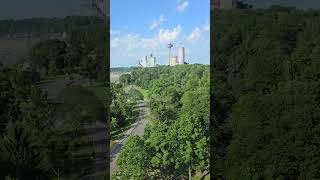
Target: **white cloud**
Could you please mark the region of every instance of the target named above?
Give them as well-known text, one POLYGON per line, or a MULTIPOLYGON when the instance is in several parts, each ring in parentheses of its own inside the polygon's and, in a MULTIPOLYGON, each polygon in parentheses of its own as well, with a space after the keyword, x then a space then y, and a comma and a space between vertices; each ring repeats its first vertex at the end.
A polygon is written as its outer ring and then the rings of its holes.
POLYGON ((177 25, 175 28, 171 29, 160 29, 159 32, 152 37, 148 38, 142 37, 140 35, 134 34, 128 34, 125 36, 112 38, 110 43, 112 48, 119 48, 126 49, 130 51, 137 48, 151 48, 160 47, 165 44, 176 40, 182 31, 182 29, 181 25, 177 25))
POLYGON ((175 27, 170 29, 159 29, 157 33, 150 37, 145 37, 139 34, 132 34, 120 35, 116 37, 115 36, 111 37, 111 49, 110 54, 111 62, 112 66, 119 66, 116 64, 122 64, 122 66, 127 65, 135 65, 138 61, 138 59, 145 55, 152 53, 157 57, 157 63, 166 63, 161 61, 166 61, 167 51, 167 43, 171 42, 176 45, 181 39, 182 28, 180 24, 175 27))
POLYGON ((169 29, 161 28, 150 37, 146 37, 141 34, 125 34, 121 33, 116 38, 115 36, 111 37, 111 48, 110 55, 111 67, 132 66, 137 65, 139 59, 142 57, 151 53, 156 57, 156 64, 167 64, 168 52, 167 43, 172 42, 174 46, 172 53, 177 56, 178 51, 178 47, 185 46, 186 54, 186 61, 190 63, 204 63, 209 64, 210 58, 210 41, 208 29, 208 23, 204 23, 193 28, 189 34, 185 34, 181 25, 178 25, 174 27, 169 29), (192 42, 188 41, 190 40, 195 40, 192 42), (200 41, 202 43, 196 43, 200 41))
POLYGON ((177 25, 178 26, 173 29, 174 30, 164 29, 160 29, 159 33, 158 34, 158 38, 160 42, 168 42, 174 40, 178 37, 182 30, 182 29, 181 25, 177 25))
POLYGON ((110 34, 112 35, 116 35, 118 33, 116 31, 112 30, 110 30, 110 34))
POLYGON ((152 30, 160 26, 165 22, 165 18, 163 14, 161 14, 159 18, 160 19, 153 20, 149 27, 150 30, 152 30))
POLYGON ((194 28, 194 29, 187 38, 188 41, 191 42, 195 42, 199 40, 200 40, 202 34, 202 30, 198 27, 194 28))
POLYGON ((176 40, 180 34, 182 30, 182 29, 181 25, 177 25, 176 27, 171 30, 169 29, 160 29, 158 33, 158 34, 153 37, 149 38, 142 38, 139 44, 141 44, 141 47, 146 48, 153 48, 160 47, 168 43, 176 40))
POLYGON ((176 7, 176 9, 178 12, 182 12, 188 7, 189 3, 187 0, 182 0, 184 1, 180 1, 176 7))
POLYGON ((210 25, 208 21, 202 26, 203 31, 210 31, 210 25))
POLYGON ((112 48, 116 48, 120 47, 124 44, 127 44, 128 45, 128 49, 132 49, 133 47, 131 46, 136 44, 132 43, 139 40, 139 36, 135 34, 127 34, 126 36, 120 37, 111 38, 110 44, 112 48))
POLYGON ((198 41, 202 39, 203 38, 203 34, 209 32, 210 30, 210 25, 207 21, 205 24, 200 27, 195 27, 192 31, 187 38, 187 42, 188 41, 193 43, 198 41))
POLYGON ((111 47, 114 48, 118 47, 120 43, 119 41, 121 40, 118 38, 113 38, 115 39, 111 39, 110 44, 111 47))

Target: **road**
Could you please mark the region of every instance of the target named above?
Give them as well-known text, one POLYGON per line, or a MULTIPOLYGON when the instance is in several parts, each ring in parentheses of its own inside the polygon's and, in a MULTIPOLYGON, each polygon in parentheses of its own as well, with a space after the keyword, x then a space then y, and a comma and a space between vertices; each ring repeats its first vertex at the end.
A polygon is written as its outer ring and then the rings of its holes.
POLYGON ((39 83, 37 86, 47 93, 47 97, 48 101, 53 103, 57 103, 61 102, 61 99, 59 97, 59 93, 66 87, 72 85, 86 85, 89 81, 89 79, 81 77, 80 75, 74 74, 72 75, 61 76, 55 79, 48 82, 43 83, 39 83))
MULTIPOLYGON (((107 144, 108 142, 107 137, 107 133, 106 124, 100 122, 88 123, 81 124, 86 131, 91 143, 90 146, 93 148, 94 154, 91 158, 92 160, 92 167, 90 171, 83 179, 88 179, 92 180, 99 179, 107 179, 103 177, 105 177, 107 172, 108 167, 107 158, 108 151, 107 144)), ((57 103, 62 103, 62 101, 59 97, 59 94, 65 87, 73 85, 79 85, 86 86, 90 84, 89 78, 84 78, 79 75, 73 74, 71 79, 69 75, 59 77, 51 81, 46 82, 38 84, 41 89, 47 93, 47 97, 49 102, 56 104, 57 103)), ((63 121, 59 122, 62 123, 63 121)))
POLYGON ((132 136, 136 135, 141 136, 144 134, 144 130, 149 121, 147 118, 149 114, 149 109, 146 105, 146 102, 144 101, 139 101, 138 104, 140 115, 139 113, 138 121, 132 124, 130 129, 128 130, 127 131, 123 137, 124 138, 119 139, 117 144, 113 146, 113 147, 110 154, 111 158, 110 172, 111 174, 117 170, 118 168, 116 163, 119 153, 121 149, 125 144, 128 140, 129 137, 132 136))

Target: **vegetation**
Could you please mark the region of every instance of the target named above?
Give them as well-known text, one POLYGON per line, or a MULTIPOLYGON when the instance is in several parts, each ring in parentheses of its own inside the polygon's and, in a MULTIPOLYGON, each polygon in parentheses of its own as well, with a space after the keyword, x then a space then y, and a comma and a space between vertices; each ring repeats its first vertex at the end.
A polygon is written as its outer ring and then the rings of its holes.
POLYGON ((102 80, 106 77, 105 68, 106 63, 103 58, 104 57, 105 31, 102 23, 97 25, 87 25, 87 26, 75 29, 67 33, 67 38, 64 40, 55 39, 42 41, 32 47, 28 57, 28 58, 22 62, 28 64, 33 71, 39 72, 42 79, 52 76, 75 73, 79 74, 92 80, 98 79, 102 80))
POLYGON ((211 19, 215 20, 214 28, 216 34, 211 36, 214 41, 211 53, 214 59, 212 66, 212 79, 213 129, 211 136, 212 142, 211 146, 212 162, 211 171, 216 179, 316 179, 320 177, 319 170, 320 166, 319 131, 320 107, 319 94, 320 78, 319 80, 320 15, 319 11, 304 11, 287 8, 273 7, 267 10, 248 10, 220 11, 213 13, 211 19))
POLYGON ((64 124, 66 128, 56 126, 57 121, 54 119, 55 109, 47 102, 45 94, 40 90, 30 83, 22 82, 17 77, 20 72, 12 69, 2 68, 0 72, 1 82, 1 120, 0 159, 2 170, 0 176, 3 178, 9 175, 14 178, 23 179, 48 179, 54 177, 62 176, 67 177, 76 173, 80 176, 79 172, 83 174, 91 163, 88 159, 79 158, 85 153, 77 154, 79 145, 87 143, 87 139, 81 137, 86 133, 80 128, 77 130, 67 123, 64 124))
POLYGON ((145 129, 145 133, 143 137, 137 136, 130 137, 128 141, 121 151, 117 162, 119 166, 119 171, 114 175, 124 179, 132 178, 135 179, 181 179, 189 176, 193 176, 198 172, 208 171, 209 165, 208 133, 209 121, 209 67, 202 65, 182 65, 174 67, 163 67, 140 69, 133 71, 128 78, 132 84, 142 87, 149 91, 149 102, 152 114, 157 119, 145 129))
POLYGON ((112 83, 111 86, 111 104, 110 108, 111 122, 111 135, 112 135, 114 139, 115 137, 119 132, 119 131, 123 132, 123 128, 125 128, 133 122, 135 121, 139 114, 138 110, 134 107, 136 107, 136 103, 139 98, 141 99, 141 94, 135 90, 130 90, 129 92, 125 92, 124 90, 124 86, 120 84, 116 84, 112 83))
POLYGON ((68 17, 64 19, 52 19, 6 20, 0 21, 0 35, 9 36, 14 36, 18 33, 31 34, 36 36, 48 33, 58 33, 65 32, 65 37, 42 41, 33 46, 27 56, 20 62, 12 67, 6 67, 0 64, 0 165, 1 169, 0 178, 19 179, 78 179, 89 174, 93 167, 91 157, 93 149, 87 132, 80 124, 98 121, 105 123, 105 107, 101 100, 95 95, 94 91, 81 86, 70 86, 64 89, 59 95, 63 101, 56 104, 48 100, 47 95, 41 88, 44 84, 54 82, 56 78, 73 73, 82 75, 82 80, 87 78, 93 81, 104 81, 108 76, 105 70, 108 62, 104 61, 105 28, 103 23, 94 17, 68 17))
POLYGON ((65 119, 76 120, 78 123, 83 122, 88 123, 97 121, 104 122, 105 122, 105 110, 104 105, 100 99, 91 91, 79 85, 75 85, 73 86, 69 86, 62 90, 60 94, 63 100, 63 108, 66 113, 66 115, 65 119), (81 120, 80 122, 78 121, 81 120))

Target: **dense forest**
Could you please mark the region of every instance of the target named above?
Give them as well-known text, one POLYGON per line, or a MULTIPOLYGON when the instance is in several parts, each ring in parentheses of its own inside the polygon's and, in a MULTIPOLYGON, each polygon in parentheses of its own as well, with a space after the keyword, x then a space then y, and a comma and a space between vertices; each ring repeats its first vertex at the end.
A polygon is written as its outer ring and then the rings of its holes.
POLYGON ((121 151, 118 160, 119 170, 116 175, 123 179, 181 179, 189 176, 193 176, 198 173, 208 173, 209 167, 209 148, 208 144, 209 140, 208 132, 209 128, 209 66, 201 65, 182 65, 173 67, 162 67, 139 69, 133 71, 129 74, 122 75, 119 81, 125 84, 132 84, 149 91, 147 97, 151 112, 150 123, 147 127, 143 136, 131 136, 121 151))
POLYGON ((215 11, 211 16, 213 33, 211 37, 212 44, 211 53, 213 58, 212 65, 212 122, 213 130, 211 134, 212 143, 211 148, 212 159, 211 174, 217 179, 316 179, 320 178, 320 79, 320 11, 303 11, 292 8, 272 7, 265 10, 249 10, 215 11))
MULTIPOLYGON (((67 32, 65 39, 54 39, 41 41, 33 46, 30 51, 19 63, 12 67, 0 66, 0 169, 0 179, 10 178, 17 179, 78 179, 90 175, 93 168, 91 158, 93 151, 92 143, 88 137, 88 132, 83 124, 100 122, 106 124, 106 108, 103 100, 98 98, 94 91, 81 85, 69 85, 56 95, 62 102, 49 102, 47 93, 42 88, 42 84, 49 84, 55 81, 59 75, 64 76, 72 73, 96 81, 107 82, 108 76, 106 72, 108 65, 104 58, 106 45, 105 24, 91 17, 68 17, 64 19, 40 19, 0 21, 1 34, 6 35, 19 32, 28 33, 46 33, 50 31, 67 32)), ((50 89, 55 89, 57 85, 52 85, 50 89)))

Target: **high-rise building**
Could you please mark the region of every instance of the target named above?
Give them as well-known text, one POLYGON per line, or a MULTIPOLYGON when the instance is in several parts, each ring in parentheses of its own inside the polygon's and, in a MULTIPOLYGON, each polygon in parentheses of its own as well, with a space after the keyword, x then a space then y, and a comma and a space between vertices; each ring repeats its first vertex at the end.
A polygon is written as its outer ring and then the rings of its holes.
POLYGON ((174 66, 178 64, 177 60, 177 56, 173 56, 171 59, 171 66, 174 66))
POLYGON ((170 43, 168 44, 169 52, 168 61, 168 65, 171 66, 172 65, 171 62, 171 56, 172 58, 171 52, 171 48, 174 46, 170 43))
POLYGON ((184 47, 180 47, 178 50, 178 56, 173 56, 171 50, 171 48, 174 46, 171 44, 172 43, 168 44, 169 52, 168 61, 168 65, 170 66, 174 66, 180 64, 185 64, 185 49, 184 47))
POLYGON ((139 65, 141 67, 155 67, 156 65, 156 57, 154 57, 151 53, 150 56, 145 56, 139 60, 138 66, 139 65))
POLYGON ((155 67, 156 65, 156 57, 154 57, 151 53, 148 59, 150 68, 151 67, 155 67))
POLYGON ((185 60, 185 51, 184 47, 180 47, 182 48, 179 48, 178 53, 178 64, 184 64, 185 60))

